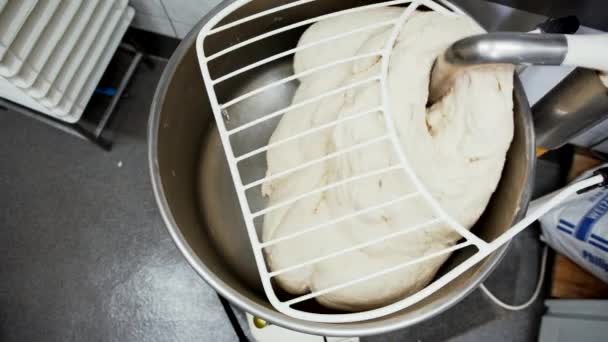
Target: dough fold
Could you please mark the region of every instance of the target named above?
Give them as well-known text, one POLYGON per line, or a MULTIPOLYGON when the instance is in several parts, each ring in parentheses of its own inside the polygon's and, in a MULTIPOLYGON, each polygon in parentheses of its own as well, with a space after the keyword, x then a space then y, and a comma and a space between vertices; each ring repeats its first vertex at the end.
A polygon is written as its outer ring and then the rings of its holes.
MULTIPOLYGON (((513 134, 513 68, 509 66, 490 66, 466 71, 456 79, 453 89, 439 102, 427 109, 428 86, 431 68, 436 57, 455 40, 484 31, 464 15, 447 16, 434 12, 415 12, 402 27, 392 50, 387 78, 389 103, 396 130, 403 150, 417 176, 449 215, 467 228, 473 226, 484 210, 498 183, 513 134)), ((282 289, 297 295, 319 290, 447 248, 462 238, 446 225, 436 224, 404 234, 386 241, 280 275, 274 279, 282 289)), ((418 196, 268 247, 265 251, 270 269, 274 271, 393 233, 434 219, 433 210, 418 196)), ((267 241, 293 233, 317 223, 323 222, 414 192, 415 188, 403 170, 394 170, 309 196, 292 204, 267 213, 264 217, 263 240, 267 241)), ((399 165, 398 157, 389 141, 381 141, 366 147, 263 184, 262 191, 272 205, 320 187, 386 167, 399 165)), ((341 124, 267 151, 268 176, 306 162, 387 134, 383 114, 379 112, 350 119, 341 124)), ((321 304, 331 308, 350 311, 365 310, 388 304, 421 289, 430 282, 449 255, 443 255, 316 298, 321 304)), ((337 95, 293 110, 284 115, 270 139, 270 143, 285 139, 305 130, 382 105, 379 82, 370 82, 337 95)), ((343 58, 379 51, 386 45, 392 26, 359 34, 311 49, 300 50, 294 57, 294 72, 299 73, 343 58)), ((381 57, 365 57, 303 78, 292 102, 297 103, 343 86, 367 79, 381 72, 381 57)), ((398 18, 404 8, 384 8, 334 18, 313 24, 300 38, 300 45, 385 20, 398 18)))

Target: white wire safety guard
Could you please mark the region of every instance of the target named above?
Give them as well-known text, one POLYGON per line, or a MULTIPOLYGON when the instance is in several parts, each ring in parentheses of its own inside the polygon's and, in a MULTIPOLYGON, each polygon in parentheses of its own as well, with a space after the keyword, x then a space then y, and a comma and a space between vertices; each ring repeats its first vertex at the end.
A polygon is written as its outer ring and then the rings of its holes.
MULTIPOLYGON (((204 25, 197 38, 196 48, 204 82, 224 149, 264 289, 271 304, 279 311, 292 317, 312 321, 338 323, 367 320, 387 315, 403 309, 420 301, 438 290, 472 267, 509 240, 557 203, 576 191, 603 181, 602 176, 597 176, 573 185, 491 242, 486 242, 449 217, 414 173, 401 147, 392 119, 388 96, 387 77, 391 49, 404 22, 419 6, 448 15, 463 14, 460 10, 446 1, 422 0, 408 0, 386 1, 347 9, 302 20, 235 43, 219 51, 205 51, 205 41, 211 36, 263 17, 308 4, 313 7, 315 0, 297 0, 218 26, 219 23, 251 0, 237 0, 221 10, 204 25), (359 249, 374 245, 420 229, 424 229, 438 224, 449 227, 463 238, 460 243, 356 278, 283 301, 278 296, 272 284, 273 277, 359 249), (401 172, 415 187, 415 191, 299 230, 294 233, 264 242, 258 236, 256 218, 306 197, 389 172, 401 172), (264 248, 307 234, 332 228, 334 224, 411 199, 427 203, 434 217, 426 222, 419 222, 386 235, 281 269, 269 271, 265 259, 264 248), (297 309, 294 305, 343 288, 364 282, 400 269, 457 251, 469 247, 475 247, 476 253, 417 292, 386 306, 362 312, 331 314, 321 314, 297 309), (398 160, 395 164, 345 178, 263 208, 252 208, 247 195, 264 183, 301 170, 311 166, 379 143, 389 143, 398 160), (266 124, 291 110, 314 103, 356 87, 376 82, 380 88, 382 100, 379 106, 348 115, 298 133, 288 138, 261 146, 255 146, 249 151, 236 151, 231 139, 257 126, 266 124), (375 113, 382 114, 386 133, 271 175, 265 175, 253 180, 244 180, 240 164, 261 156, 269 150, 330 128, 375 113), (301 50, 314 48, 357 33, 389 27, 391 34, 382 49, 339 60, 265 84, 234 98, 219 100, 217 88, 249 71, 292 55, 301 50), (397 18, 365 26, 311 43, 288 49, 214 77, 210 64, 251 44, 334 17, 372 9, 397 5, 404 6, 402 14, 397 18), (252 99, 265 96, 267 91, 305 76, 360 59, 375 57, 381 58, 381 70, 378 74, 284 107, 257 115, 247 122, 226 123, 231 107, 252 99)), ((265 158, 258 158, 263 162, 265 167, 265 158)))

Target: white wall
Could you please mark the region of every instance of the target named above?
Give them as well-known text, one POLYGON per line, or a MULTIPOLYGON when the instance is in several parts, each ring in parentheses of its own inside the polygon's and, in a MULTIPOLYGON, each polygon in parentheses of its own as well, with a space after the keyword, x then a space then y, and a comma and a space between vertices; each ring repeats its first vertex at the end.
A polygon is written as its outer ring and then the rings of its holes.
POLYGON ((183 38, 198 21, 211 9, 222 0, 129 0, 130 4, 136 9, 136 14, 132 24, 133 27, 161 34, 172 37, 183 38))

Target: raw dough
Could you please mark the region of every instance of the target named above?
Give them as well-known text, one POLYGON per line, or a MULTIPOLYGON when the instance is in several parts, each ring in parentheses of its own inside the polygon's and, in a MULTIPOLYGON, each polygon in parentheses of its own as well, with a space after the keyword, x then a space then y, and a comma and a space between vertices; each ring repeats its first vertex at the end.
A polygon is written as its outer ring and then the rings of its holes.
POLYGON ((608 73, 604 71, 600 72, 599 71, 599 75, 600 79, 606 88, 607 86, 608 88, 608 73))
MULTIPOLYGON (((495 66, 468 71, 456 80, 453 90, 439 102, 427 109, 429 75, 433 61, 452 42, 466 36, 483 32, 479 26, 464 16, 448 16, 433 12, 415 12, 403 26, 391 54, 388 75, 388 93, 390 106, 402 147, 417 176, 452 218, 469 228, 478 220, 498 183, 513 133, 513 67, 495 66)), ((443 223, 414 231, 390 240, 282 274, 275 279, 283 289, 293 294, 301 294, 326 288, 454 245, 462 237, 443 223)), ((267 261, 271 270, 277 270, 397 231, 433 218, 433 212, 421 197, 417 197, 266 248, 267 261)), ((390 200, 416 190, 403 170, 396 170, 306 197, 292 204, 270 212, 264 216, 263 241, 279 238, 312 225, 390 200)), ((271 205, 334 182, 399 163, 397 156, 389 142, 381 142, 263 184, 262 190, 271 205)), ((448 254, 315 298, 327 307, 350 311, 370 309, 390 303, 422 288, 430 282, 448 254)), ((382 114, 377 112, 269 150, 267 154, 268 176, 386 133, 382 114)), ((381 89, 377 81, 288 112, 284 116, 270 139, 271 143, 350 114, 381 105, 381 89)), ((343 58, 380 50, 385 46, 392 27, 384 27, 316 48, 299 51, 294 57, 294 71, 298 73, 343 58)), ((296 103, 342 86, 380 74, 382 61, 379 56, 362 59, 304 77, 292 101, 296 103)), ((310 27, 300 39, 300 45, 385 20, 399 17, 404 8, 384 8, 325 20, 310 27)))

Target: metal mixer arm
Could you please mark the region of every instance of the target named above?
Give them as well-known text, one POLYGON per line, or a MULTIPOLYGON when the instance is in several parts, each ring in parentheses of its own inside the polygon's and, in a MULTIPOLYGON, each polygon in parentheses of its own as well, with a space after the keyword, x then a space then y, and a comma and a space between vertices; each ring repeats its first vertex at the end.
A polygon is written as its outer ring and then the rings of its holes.
POLYGON ((454 81, 461 72, 474 65, 492 64, 539 65, 567 65, 604 71, 608 71, 608 34, 579 35, 497 32, 472 36, 456 41, 438 58, 434 65, 429 86, 429 104, 433 104, 443 97, 452 87, 454 81))
POLYGON ((451 45, 445 52, 445 60, 449 63, 459 65, 504 63, 515 64, 564 65, 576 66, 605 71, 608 69, 608 34, 579 35, 545 34, 500 32, 471 36, 458 41, 451 45))

